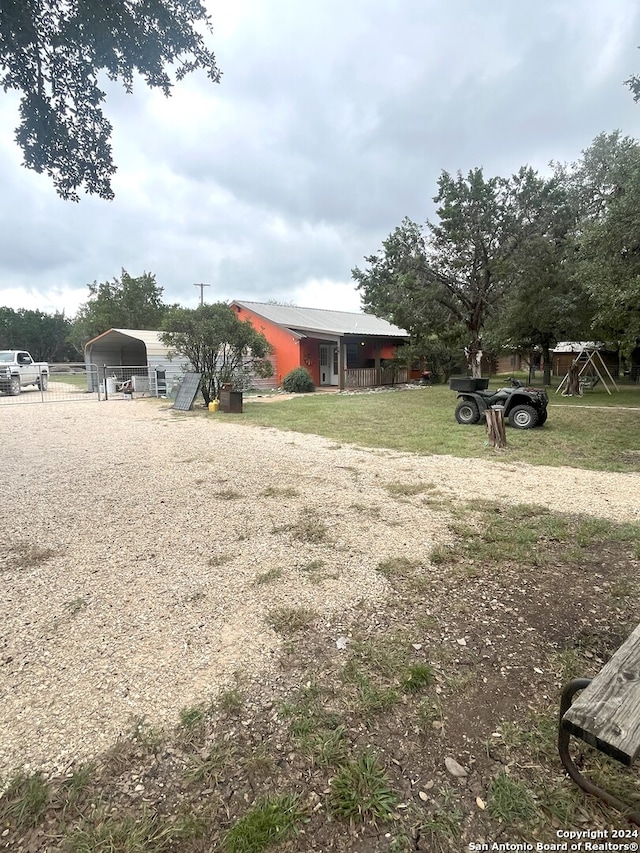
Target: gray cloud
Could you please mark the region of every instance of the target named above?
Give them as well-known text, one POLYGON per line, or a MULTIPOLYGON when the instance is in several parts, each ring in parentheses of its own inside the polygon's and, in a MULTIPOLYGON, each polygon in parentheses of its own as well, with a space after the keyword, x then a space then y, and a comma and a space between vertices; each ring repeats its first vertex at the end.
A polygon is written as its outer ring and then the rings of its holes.
POLYGON ((86 283, 118 276, 121 266, 133 273, 155 272, 168 300, 195 306, 198 296, 193 282, 209 282, 206 298, 288 299, 299 293, 321 305, 329 283, 341 284, 346 307, 358 305, 349 270, 375 249, 406 214, 421 222, 431 216, 439 171, 465 171, 479 164, 492 174, 509 174, 526 162, 543 170, 550 159, 574 160, 598 132, 616 129, 637 136, 640 110, 621 81, 639 68, 640 14, 633 0, 551 0, 519 5, 508 0, 455 0, 446 4, 437 0, 313 0, 309 3, 218 0, 209 5, 216 29, 211 41, 225 76, 217 87, 197 75, 181 83, 169 100, 138 83, 132 96, 107 81, 107 112, 114 126, 113 144, 118 170, 112 204, 85 197, 78 206, 58 199, 46 179, 23 170, 12 137, 17 118, 15 96, 0 97, 0 304, 73 310, 86 298, 86 283))

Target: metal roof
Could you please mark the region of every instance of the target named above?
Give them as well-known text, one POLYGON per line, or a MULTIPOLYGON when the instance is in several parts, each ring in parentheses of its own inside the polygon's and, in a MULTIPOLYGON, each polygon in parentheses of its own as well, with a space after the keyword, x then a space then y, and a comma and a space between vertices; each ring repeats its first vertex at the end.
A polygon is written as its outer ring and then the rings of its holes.
POLYGON ((336 335, 359 335, 409 338, 408 332, 385 320, 369 314, 310 308, 234 300, 232 304, 242 307, 278 325, 294 330, 312 333, 319 332, 336 335))
POLYGON ((170 348, 160 340, 160 336, 162 333, 158 331, 123 329, 117 329, 113 328, 103 333, 90 341, 85 345, 85 349, 90 346, 109 337, 122 336, 142 341, 146 347, 148 357, 159 356, 165 356, 170 348))
POLYGON ((555 348, 553 348, 552 352, 557 353, 569 353, 594 350, 598 350, 603 348, 603 344, 591 341, 567 341, 563 342, 558 342, 555 348))

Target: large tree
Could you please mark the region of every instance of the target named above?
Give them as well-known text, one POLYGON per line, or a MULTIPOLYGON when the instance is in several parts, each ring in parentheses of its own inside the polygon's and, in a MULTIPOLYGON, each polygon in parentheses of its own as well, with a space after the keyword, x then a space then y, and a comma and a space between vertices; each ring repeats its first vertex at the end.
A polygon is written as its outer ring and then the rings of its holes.
POLYGON ((534 240, 527 248, 526 255, 521 257, 518 273, 507 288, 500 309, 489 323, 487 333, 488 345, 492 352, 506 351, 521 352, 532 365, 536 353, 541 353, 544 366, 544 383, 549 384, 551 380, 551 351, 559 340, 584 340, 589 324, 589 300, 579 283, 569 276, 565 267, 565 260, 556 248, 540 240, 534 240))
POLYGON ((71 322, 65 317, 64 312, 56 312, 49 314, 38 310, 20 309, 15 310, 4 306, 0 311, 0 349, 27 349, 36 361, 62 361, 80 358, 81 354, 70 345, 68 339, 71 329, 71 322))
POLYGON ((571 235, 576 221, 576 210, 560 176, 542 177, 530 167, 524 167, 510 179, 508 200, 513 226, 511 251, 506 254, 503 273, 505 282, 499 311, 495 313, 489 325, 489 337, 494 351, 506 348, 519 351, 530 357, 534 351, 542 351, 546 384, 551 380, 551 349, 561 339, 575 339, 584 335, 588 325, 589 298, 574 275, 571 235))
POLYGON ((422 227, 406 217, 400 225, 384 240, 380 251, 365 258, 368 268, 363 270, 356 267, 351 271, 360 291, 364 307, 393 322, 410 333, 416 341, 442 331, 450 323, 450 314, 439 300, 442 295, 434 272, 429 266, 428 258, 429 254, 428 237, 422 227))
POLYGON ((198 309, 173 308, 165 318, 162 340, 176 354, 185 356, 197 371, 202 374, 201 391, 205 404, 219 398, 221 386, 227 382, 244 387, 251 373, 264 377, 272 375, 272 366, 268 358, 271 347, 265 336, 256 331, 249 320, 241 321, 235 312, 227 303, 202 304, 198 309))
POLYGON ((77 201, 79 188, 108 200, 114 197, 110 181, 115 172, 110 141, 112 127, 101 109, 106 96, 99 83, 101 74, 114 81, 121 80, 126 91, 132 91, 134 75, 139 74, 148 86, 161 89, 168 97, 174 84, 168 70, 174 65, 176 82, 195 69, 204 69, 211 80, 217 82, 220 78, 214 55, 206 46, 197 26, 212 29, 204 4, 196 0, 0 0, 0 84, 5 91, 12 89, 22 93, 16 139, 23 152, 25 167, 50 175, 58 193, 64 198, 77 201))
POLYGON ((428 235, 419 224, 407 218, 384 240, 380 251, 365 258, 368 267, 363 270, 356 267, 351 272, 361 293, 363 306, 367 309, 408 331, 411 337, 410 358, 425 363, 435 376, 448 376, 453 365, 459 365, 463 360, 463 352, 466 341, 466 332, 462 322, 456 321, 446 303, 446 290, 429 265, 428 235))
POLYGON ((425 229, 407 219, 384 241, 381 252, 366 258, 368 269, 354 269, 352 273, 363 296, 364 305, 407 329, 415 341, 458 340, 462 329, 466 337, 466 351, 473 375, 480 375, 483 333, 490 328, 493 347, 507 343, 518 348, 543 347, 546 365, 550 364, 549 349, 563 331, 575 330, 582 321, 580 288, 569 276, 567 238, 575 223, 576 211, 559 175, 544 179, 528 166, 508 178, 485 178, 481 169, 471 170, 466 177, 442 172, 438 185, 436 223, 428 223, 425 229))
POLYGON ((640 232, 638 228, 638 212, 640 208, 640 142, 616 132, 600 134, 584 152, 580 162, 557 169, 577 201, 579 216, 574 236, 576 267, 576 275, 588 293, 592 310, 592 337, 618 342, 624 351, 633 349, 640 334, 640 232))
POLYGON ((432 235, 432 249, 430 265, 437 273, 441 285, 442 301, 456 321, 463 324, 468 334, 467 358, 474 376, 481 376, 482 336, 485 323, 500 301, 503 289, 506 258, 512 253, 514 243, 513 220, 508 203, 509 183, 500 177, 485 179, 482 169, 477 168, 470 171, 465 179, 460 172, 455 178, 446 172, 442 173, 438 182, 439 193, 433 200, 440 205, 437 211, 438 223, 429 225, 432 235))
POLYGON ((89 298, 87 302, 80 306, 72 328, 71 341, 81 352, 87 341, 111 328, 118 328, 156 330, 161 328, 163 319, 170 308, 162 302, 163 288, 156 283, 155 275, 146 272, 138 277, 133 277, 123 268, 120 278, 115 278, 110 282, 88 284, 89 298))
POLYGON ((460 329, 464 329, 467 340, 466 352, 473 375, 479 375, 483 327, 500 298, 504 275, 505 258, 513 251, 513 230, 512 215, 508 205, 508 182, 500 178, 485 178, 482 169, 473 169, 464 177, 460 172, 455 177, 446 172, 441 173, 436 197, 438 222, 428 224, 425 229, 407 219, 384 241, 382 251, 367 258, 368 270, 355 269, 351 272, 362 294, 364 305, 403 326, 417 339, 454 331, 456 338, 460 329))

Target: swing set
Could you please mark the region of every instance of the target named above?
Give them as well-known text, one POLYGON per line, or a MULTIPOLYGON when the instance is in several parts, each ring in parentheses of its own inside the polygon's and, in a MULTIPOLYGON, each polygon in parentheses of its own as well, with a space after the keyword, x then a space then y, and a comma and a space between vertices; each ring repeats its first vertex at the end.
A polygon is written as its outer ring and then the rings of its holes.
POLYGON ((584 346, 582 347, 557 389, 555 394, 562 392, 567 397, 571 392, 567 389, 571 386, 572 371, 578 384, 578 394, 582 397, 584 390, 592 390, 600 381, 609 395, 612 393, 609 386, 604 378, 603 373, 608 377, 611 384, 616 391, 620 390, 616 384, 614 379, 597 349, 584 346), (595 359, 599 360, 600 370, 595 359), (580 370, 576 369, 581 364, 580 370), (574 375, 577 370, 577 377, 574 375), (568 390, 563 391, 563 387, 568 390))

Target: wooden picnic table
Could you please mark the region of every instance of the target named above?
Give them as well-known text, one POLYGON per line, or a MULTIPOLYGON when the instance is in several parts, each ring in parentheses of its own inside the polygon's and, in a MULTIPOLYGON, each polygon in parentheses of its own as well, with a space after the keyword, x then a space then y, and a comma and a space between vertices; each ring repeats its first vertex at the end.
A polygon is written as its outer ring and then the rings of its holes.
POLYGON ((626 817, 635 824, 640 825, 640 809, 632 811, 617 798, 595 785, 579 772, 569 753, 570 736, 576 737, 629 767, 633 765, 640 754, 640 624, 593 679, 579 678, 568 683, 563 691, 561 701, 558 744, 561 760, 572 779, 584 790, 599 797, 613 807, 625 813, 626 817), (580 696, 573 702, 573 696, 580 691, 580 696))

